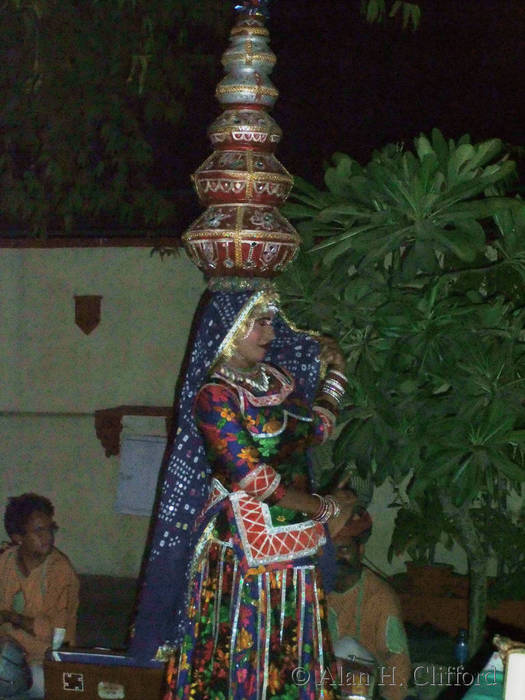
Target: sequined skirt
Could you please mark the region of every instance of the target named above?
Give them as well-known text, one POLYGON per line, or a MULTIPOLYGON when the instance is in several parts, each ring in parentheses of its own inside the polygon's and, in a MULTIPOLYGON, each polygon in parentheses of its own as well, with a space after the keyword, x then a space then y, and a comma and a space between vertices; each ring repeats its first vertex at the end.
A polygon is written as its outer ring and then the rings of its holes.
POLYGON ((318 575, 314 566, 289 566, 280 570, 250 569, 243 576, 231 546, 218 540, 209 539, 193 579, 189 611, 189 627, 181 648, 177 672, 168 680, 170 689, 166 698, 192 698, 200 700, 262 700, 266 699, 333 700, 339 696, 332 684, 333 659, 326 621, 324 593, 318 581, 318 575))

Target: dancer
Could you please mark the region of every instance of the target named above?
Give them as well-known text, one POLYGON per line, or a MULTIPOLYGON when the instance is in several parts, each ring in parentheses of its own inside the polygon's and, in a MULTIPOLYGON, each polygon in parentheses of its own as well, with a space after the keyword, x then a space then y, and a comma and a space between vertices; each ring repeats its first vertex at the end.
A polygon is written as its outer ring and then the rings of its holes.
POLYGON ((277 295, 266 287, 254 293, 215 293, 202 314, 182 391, 179 430, 167 471, 132 650, 137 656, 180 647, 180 658, 171 686, 174 698, 336 698, 334 689, 323 683, 323 670, 332 660, 327 634, 324 597, 316 561, 327 537, 325 523, 334 536, 349 518, 356 498, 350 494, 340 500, 310 494, 306 448, 329 437, 344 390, 343 360, 334 343, 323 343, 320 357, 330 365, 318 392, 319 342, 293 329, 279 316, 277 295))

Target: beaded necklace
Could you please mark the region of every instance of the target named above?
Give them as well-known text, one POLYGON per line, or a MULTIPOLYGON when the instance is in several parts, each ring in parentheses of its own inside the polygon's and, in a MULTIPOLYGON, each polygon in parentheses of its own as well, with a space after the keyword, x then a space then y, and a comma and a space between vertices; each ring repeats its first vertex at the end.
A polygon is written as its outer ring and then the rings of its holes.
POLYGON ((270 385, 270 378, 263 364, 257 364, 256 368, 244 371, 240 369, 231 367, 223 364, 215 372, 234 383, 243 385, 250 389, 254 389, 261 392, 267 392, 270 385))

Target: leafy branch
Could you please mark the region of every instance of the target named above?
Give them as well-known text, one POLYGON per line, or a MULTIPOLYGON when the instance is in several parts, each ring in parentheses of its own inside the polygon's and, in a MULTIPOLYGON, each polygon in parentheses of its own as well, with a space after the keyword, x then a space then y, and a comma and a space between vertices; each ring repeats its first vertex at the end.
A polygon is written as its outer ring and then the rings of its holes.
POLYGON ((320 191, 299 179, 287 214, 293 217, 306 245, 293 267, 279 281, 288 314, 299 323, 336 336, 345 354, 350 381, 344 425, 333 449, 336 465, 354 463, 362 476, 370 476, 377 485, 389 479, 395 486, 408 481, 407 502, 401 510, 392 544, 397 552, 402 541, 412 556, 430 556, 437 541, 456 541, 466 552, 477 582, 473 583, 471 638, 473 651, 479 643, 486 606, 486 578, 490 533, 476 533, 475 515, 480 506, 501 508, 502 493, 520 492, 525 476, 525 406, 522 399, 525 374, 525 267, 525 203, 504 194, 513 181, 515 169, 498 138, 474 145, 468 136, 446 140, 438 130, 418 136, 411 150, 392 144, 375 153, 364 167, 347 155, 336 153, 325 172, 325 189, 320 191), (423 527, 420 521, 432 511, 433 527, 423 527))
POLYGON ((382 22, 389 18, 401 17, 403 29, 407 29, 411 26, 413 30, 417 29, 420 23, 421 17, 421 10, 419 2, 408 2, 404 0, 389 0, 388 4, 383 0, 361 0, 361 11, 369 23, 382 22))

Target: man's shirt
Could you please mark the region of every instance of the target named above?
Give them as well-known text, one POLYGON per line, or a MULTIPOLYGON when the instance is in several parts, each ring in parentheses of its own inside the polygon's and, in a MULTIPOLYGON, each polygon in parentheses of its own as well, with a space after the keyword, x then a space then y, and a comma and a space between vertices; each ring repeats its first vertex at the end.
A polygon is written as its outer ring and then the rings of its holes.
POLYGON ((34 619, 34 634, 30 634, 24 630, 7 623, 0 626, 0 635, 9 636, 20 644, 27 653, 29 662, 42 662, 46 649, 51 646, 54 628, 62 628, 66 630, 65 641, 74 646, 75 640, 79 587, 78 578, 68 558, 54 547, 42 564, 32 570, 27 577, 20 571, 17 556, 18 546, 12 546, 0 555, 0 610, 10 610, 34 619))

